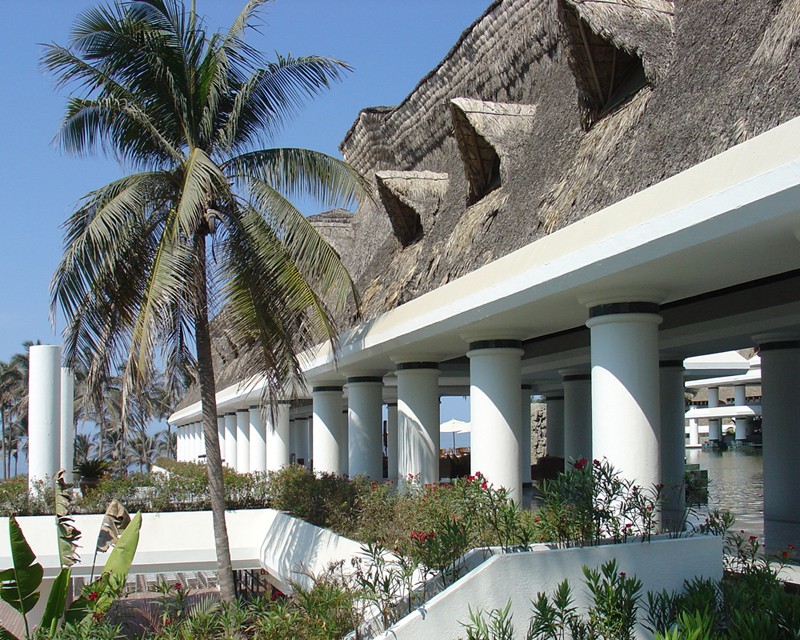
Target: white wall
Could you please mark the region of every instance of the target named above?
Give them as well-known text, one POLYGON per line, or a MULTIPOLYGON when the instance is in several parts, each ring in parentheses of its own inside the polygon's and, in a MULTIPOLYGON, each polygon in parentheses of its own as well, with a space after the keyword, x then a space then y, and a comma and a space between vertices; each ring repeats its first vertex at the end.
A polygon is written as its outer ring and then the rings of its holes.
MULTIPOLYGON (((469 607, 486 611, 504 607, 510 598, 517 639, 525 638, 531 611, 531 600, 541 591, 551 594, 557 585, 566 578, 570 581, 576 605, 585 611, 590 601, 588 591, 584 585, 582 567, 596 568, 615 557, 620 570, 637 577, 643 582, 642 595, 649 590, 680 590, 685 579, 698 575, 719 580, 722 576, 722 538, 700 536, 691 538, 655 540, 649 543, 634 542, 629 544, 556 550, 539 548, 530 552, 494 556, 396 624, 378 638, 382 640, 417 640, 421 638, 435 638, 439 640, 453 640, 467 636, 461 622, 469 622, 469 607)), ((640 626, 636 637, 650 638, 649 634, 640 626)))

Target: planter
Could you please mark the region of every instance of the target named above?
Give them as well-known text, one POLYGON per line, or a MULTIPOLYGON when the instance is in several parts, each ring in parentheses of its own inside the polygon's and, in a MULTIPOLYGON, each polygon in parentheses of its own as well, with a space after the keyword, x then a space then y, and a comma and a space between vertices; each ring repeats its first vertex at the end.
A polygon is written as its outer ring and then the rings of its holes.
POLYGON ((100 484, 101 477, 97 476, 80 476, 79 481, 79 485, 81 492, 84 496, 92 489, 96 488, 100 484))

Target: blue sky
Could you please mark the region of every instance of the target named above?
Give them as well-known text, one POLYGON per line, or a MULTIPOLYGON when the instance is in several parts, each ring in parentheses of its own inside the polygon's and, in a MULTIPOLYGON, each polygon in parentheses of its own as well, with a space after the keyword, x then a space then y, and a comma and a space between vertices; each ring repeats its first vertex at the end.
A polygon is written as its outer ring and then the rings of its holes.
MULTIPOLYGON (((59 322, 55 333, 50 329, 48 284, 62 252, 61 225, 82 195, 123 173, 112 160, 68 158, 52 144, 64 108, 66 95, 55 91, 52 80, 39 70, 40 43, 66 43, 74 18, 83 9, 100 3, 87 0, 2 0, 3 19, 0 25, 0 51, 4 87, 0 104, 0 182, 3 194, 0 263, 0 359, 7 360, 26 339, 58 344, 63 322, 59 322)), ((362 107, 398 104, 447 53, 463 31, 482 14, 491 0, 274 0, 265 7, 262 28, 248 40, 265 52, 326 55, 346 61, 355 69, 345 81, 307 107, 274 144, 281 146, 303 146, 338 155, 338 144, 362 107)), ((206 16, 210 28, 227 27, 245 0, 196 0, 198 13, 206 16)))

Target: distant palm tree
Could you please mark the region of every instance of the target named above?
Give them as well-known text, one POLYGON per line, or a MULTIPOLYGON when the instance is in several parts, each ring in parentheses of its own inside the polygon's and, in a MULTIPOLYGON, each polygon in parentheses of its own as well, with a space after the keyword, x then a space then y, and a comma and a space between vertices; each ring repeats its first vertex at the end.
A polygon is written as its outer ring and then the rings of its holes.
POLYGON ((42 60, 61 86, 70 85, 78 93, 69 99, 58 141, 66 151, 82 155, 102 149, 136 172, 89 193, 65 225, 65 252, 51 285, 53 312, 60 307, 66 317, 65 354, 69 366, 84 365, 91 386, 105 380, 120 361, 124 396, 146 386, 159 345, 168 380, 196 375, 200 390, 221 598, 233 600, 234 588, 225 517, 222 469, 217 433, 216 394, 209 322, 224 306, 226 326, 239 348, 257 351, 250 373, 263 373, 272 399, 302 373, 297 354, 322 339, 333 340, 337 332, 331 318, 356 292, 336 252, 322 238, 288 198, 302 194, 320 198, 324 206, 346 205, 367 191, 364 180, 340 160, 306 149, 257 149, 275 135, 303 101, 328 88, 348 67, 341 62, 317 56, 266 59, 243 40, 264 0, 250 0, 227 32, 211 33, 196 14, 175 0, 121 0, 112 6, 86 10, 75 23, 68 47, 47 46, 42 60))
POLYGON ((76 433, 74 443, 74 453, 73 468, 77 467, 77 465, 91 458, 93 450, 95 447, 94 438, 92 435, 80 433, 76 433))
POLYGON ((159 445, 158 438, 153 435, 149 435, 145 429, 136 429, 128 444, 128 454, 126 460, 128 464, 134 464, 138 465, 140 471, 149 471, 159 452, 159 445))
POLYGON ((26 341, 22 343, 23 351, 15 354, 6 362, 0 362, 0 439, 3 451, 3 476, 7 478, 10 474, 12 455, 17 462, 20 450, 26 450, 27 446, 29 357, 29 347, 42 344, 38 341, 26 341))

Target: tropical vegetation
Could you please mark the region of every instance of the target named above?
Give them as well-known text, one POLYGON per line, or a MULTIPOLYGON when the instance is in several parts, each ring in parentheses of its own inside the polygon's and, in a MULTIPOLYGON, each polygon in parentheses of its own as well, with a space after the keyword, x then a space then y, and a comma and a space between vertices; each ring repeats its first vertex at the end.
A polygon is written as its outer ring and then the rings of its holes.
POLYGON ((115 369, 120 372, 123 397, 147 386, 157 357, 164 361, 167 380, 197 380, 201 398, 209 484, 222 597, 233 599, 233 581, 225 524, 221 458, 218 445, 210 321, 223 313, 226 330, 239 349, 252 352, 250 373, 265 375, 268 396, 276 397, 301 375, 297 354, 303 349, 338 334, 331 318, 355 293, 340 259, 289 199, 302 194, 321 198, 323 205, 348 204, 365 189, 363 180, 342 161, 307 149, 263 149, 302 103, 338 81, 349 67, 339 61, 316 56, 281 56, 269 61, 244 40, 265 0, 250 0, 226 32, 213 32, 200 16, 177 0, 121 0, 111 5, 87 10, 75 20, 68 46, 46 45, 42 60, 59 85, 71 91, 57 141, 63 150, 78 155, 100 152, 115 156, 130 174, 88 193, 65 225, 65 251, 51 285, 53 311, 60 310, 66 319, 64 350, 67 365, 87 371, 88 388, 97 390, 115 369))

